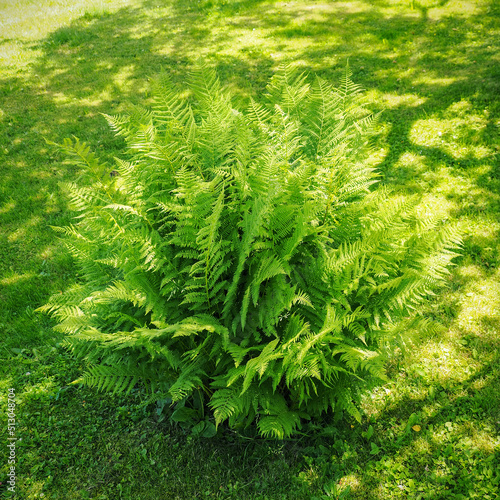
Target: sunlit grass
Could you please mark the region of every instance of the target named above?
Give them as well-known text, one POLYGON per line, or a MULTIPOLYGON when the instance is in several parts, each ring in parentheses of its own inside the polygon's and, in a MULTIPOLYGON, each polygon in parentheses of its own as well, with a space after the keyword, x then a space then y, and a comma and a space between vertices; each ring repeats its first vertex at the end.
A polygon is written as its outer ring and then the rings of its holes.
MULTIPOLYGON (((498 3, 488 0, 383 0, 343 2, 312 1, 188 0, 15 0, 0 2, 0 326, 2 330, 0 404, 4 404, 6 388, 14 387, 23 402, 19 431, 22 469, 18 486, 26 498, 80 499, 237 498, 333 498, 348 485, 356 499, 420 498, 425 499, 494 498, 498 490, 500 411, 500 217, 499 129, 500 125, 500 37, 498 3), (121 399, 68 385, 82 372, 62 347, 48 320, 32 313, 53 294, 74 284, 78 272, 50 225, 66 225, 71 219, 58 182, 74 180, 79 174, 45 143, 74 135, 90 143, 106 161, 120 155, 122 143, 113 137, 100 113, 119 113, 131 103, 148 102, 148 78, 165 69, 180 85, 200 54, 216 66, 221 79, 243 103, 262 97, 264 84, 282 60, 334 82, 343 74, 348 59, 354 78, 366 91, 367 105, 380 115, 380 133, 370 160, 395 195, 420 194, 423 209, 446 216, 463 230, 465 240, 447 286, 425 309, 424 314, 442 327, 420 333, 405 355, 395 355, 388 368, 389 382, 366 394, 362 424, 340 421, 333 436, 279 445, 236 441, 226 435, 221 442, 196 443, 179 430, 156 421, 154 405, 143 409, 139 395, 121 399), (362 437, 370 424, 375 428, 372 438, 362 437), (412 414, 419 431, 407 427, 412 414)), ((1 464, 0 481, 5 482, 5 464, 1 464)))

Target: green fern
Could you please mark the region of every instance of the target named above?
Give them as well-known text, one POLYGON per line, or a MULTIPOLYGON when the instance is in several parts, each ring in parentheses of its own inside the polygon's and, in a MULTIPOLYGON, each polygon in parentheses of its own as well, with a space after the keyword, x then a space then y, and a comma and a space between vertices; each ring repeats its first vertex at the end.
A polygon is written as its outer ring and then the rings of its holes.
POLYGON ((456 229, 422 213, 417 200, 392 197, 382 188, 372 190, 378 174, 364 162, 377 118, 363 110, 360 87, 351 82, 348 70, 338 89, 318 78, 313 82, 289 66, 282 66, 271 80, 263 103, 251 102, 246 110, 236 111, 213 70, 201 61, 191 75, 190 96, 184 100, 164 74, 152 81, 153 108, 135 107, 129 116, 104 116, 113 130, 127 141, 127 160, 116 159, 116 177, 76 138, 59 146, 82 172, 81 181, 64 185, 78 217, 67 227, 57 228, 82 271, 79 285, 55 297, 39 310, 54 316, 57 329, 66 334, 66 345, 89 366, 82 382, 98 389, 125 393, 138 384, 147 389, 168 394, 176 409, 175 422, 187 411, 191 422, 195 407, 211 413, 218 427, 224 423, 238 430, 254 424, 262 436, 284 439, 301 428, 302 421, 339 411, 361 418, 357 403, 361 389, 385 377, 384 362, 393 345, 403 345, 407 330, 428 325, 415 313, 419 306, 444 280, 461 239, 456 229))

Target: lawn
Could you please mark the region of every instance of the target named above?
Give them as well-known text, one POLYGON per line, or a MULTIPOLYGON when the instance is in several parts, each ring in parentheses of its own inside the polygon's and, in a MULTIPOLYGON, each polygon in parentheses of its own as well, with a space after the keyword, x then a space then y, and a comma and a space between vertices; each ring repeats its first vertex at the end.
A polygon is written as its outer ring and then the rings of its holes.
POLYGON ((353 1, 157 0, 0 0, 0 382, 1 428, 0 497, 9 499, 7 410, 9 394, 15 393, 16 499, 249 499, 494 499, 500 496, 500 4, 495 0, 363 0, 353 1), (71 384, 83 370, 61 345, 62 337, 52 331, 53 321, 34 311, 52 295, 68 288, 79 278, 70 255, 51 227, 69 224, 72 216, 59 183, 79 179, 80 172, 46 141, 59 142, 73 135, 88 143, 103 160, 110 162, 123 151, 124 143, 113 135, 101 114, 124 113, 130 105, 149 102, 149 78, 164 70, 181 86, 200 55, 217 69, 221 81, 243 106, 251 98, 259 99, 270 76, 283 60, 334 83, 340 80, 348 60, 355 81, 364 87, 367 107, 380 114, 380 133, 370 160, 381 173, 381 181, 395 194, 420 195, 425 204, 461 227, 465 242, 446 287, 425 306, 424 314, 437 325, 408 339, 407 352, 396 352, 388 368, 389 382, 364 396, 362 423, 340 419, 335 427, 282 442, 245 439, 227 431, 209 440, 197 439, 173 424, 138 391, 128 396, 113 396, 71 384))

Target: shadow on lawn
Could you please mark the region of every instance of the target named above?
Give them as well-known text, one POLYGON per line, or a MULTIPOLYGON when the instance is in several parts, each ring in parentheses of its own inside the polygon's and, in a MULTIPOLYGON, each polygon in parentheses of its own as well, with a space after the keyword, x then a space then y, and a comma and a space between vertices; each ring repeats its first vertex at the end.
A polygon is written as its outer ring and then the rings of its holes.
MULTIPOLYGON (((319 4, 296 6, 292 3, 249 0, 230 2, 203 1, 196 4, 185 0, 145 0, 141 8, 124 8, 113 14, 84 16, 67 27, 60 28, 34 48, 43 52, 32 69, 30 96, 11 100, 14 115, 26 113, 25 103, 33 99, 37 104, 32 120, 20 119, 22 126, 11 130, 11 135, 19 137, 37 131, 37 113, 41 108, 46 119, 43 134, 57 142, 66 136, 75 135, 88 142, 107 160, 117 155, 122 142, 112 137, 99 113, 122 112, 127 102, 137 103, 144 100, 147 78, 165 69, 176 83, 182 83, 200 53, 216 66, 223 84, 229 85, 239 101, 261 94, 279 59, 298 61, 304 67, 331 81, 338 81, 349 58, 354 74, 354 80, 366 89, 391 96, 389 104, 371 102, 374 111, 385 108, 382 120, 387 129, 385 158, 378 166, 386 182, 409 192, 429 192, 441 182, 439 171, 428 173, 444 167, 452 176, 468 178, 477 192, 447 195, 460 207, 456 215, 491 212, 497 221, 500 202, 500 173, 498 169, 498 150, 476 155, 472 146, 468 155, 456 157, 441 143, 416 144, 411 134, 415 123, 430 117, 444 122, 453 115, 453 105, 466 101, 471 114, 480 115, 487 104, 490 109, 481 126, 461 124, 460 141, 470 145, 495 143, 499 108, 500 66, 496 62, 498 38, 493 32, 493 16, 482 29, 489 35, 479 34, 471 42, 470 33, 473 26, 483 26, 484 12, 499 9, 493 1, 469 15, 456 15, 436 20, 429 15, 432 10, 414 2, 414 11, 403 7, 395 13, 384 0, 362 2, 351 8, 319 4), (255 30, 265 41, 264 45, 247 40, 255 30), (420 167, 406 160, 408 154, 420 158, 420 167), (164 8, 172 4, 171 12, 164 8)), ((493 237, 487 247, 496 246, 493 237)), ((436 8, 447 3, 435 2, 436 8)), ((45 155, 46 147, 38 148, 45 155)), ((15 168, 9 173, 15 177, 15 168)))
MULTIPOLYGON (((356 10, 313 3, 299 8, 292 3, 251 0, 220 3, 207 0, 202 2, 145 0, 141 8, 123 8, 112 14, 86 15, 32 47, 42 53, 28 73, 0 80, 0 98, 7 113, 2 119, 1 143, 6 145, 0 177, 2 188, 0 222, 9 228, 9 236, 0 241, 11 264, 0 263, 2 274, 15 276, 17 262, 32 260, 35 274, 5 282, 0 297, 2 317, 11 318, 11 333, 18 336, 34 322, 25 311, 27 304, 38 307, 69 280, 73 270, 69 262, 48 252, 54 238, 45 227, 68 223, 68 215, 56 183, 75 179, 79 172, 61 164, 61 156, 46 145, 43 136, 58 143, 72 134, 89 143, 106 162, 119 155, 123 142, 113 136, 99 113, 124 112, 127 102, 138 103, 147 99, 147 78, 165 69, 176 83, 182 83, 200 53, 217 67, 222 82, 231 87, 240 101, 261 94, 279 59, 291 60, 333 82, 339 79, 349 58, 356 82, 368 90, 393 96, 382 118, 388 129, 383 145, 389 150, 379 167, 386 181, 401 188, 410 183, 410 190, 419 191, 435 188, 439 176, 430 177, 404 160, 405 154, 419 155, 430 169, 435 165, 447 168, 452 176, 466 176, 477 190, 469 207, 456 215, 480 215, 485 211, 498 223, 500 180, 497 151, 457 159, 441 144, 421 145, 414 142, 411 132, 416 122, 429 118, 446 121, 453 113, 452 106, 467 101, 470 114, 479 115, 487 105, 490 115, 484 115, 483 126, 463 125, 462 137, 466 144, 494 144, 498 128, 500 69, 497 60, 498 35, 494 35, 493 15, 484 30, 489 32, 487 40, 473 34, 473 26, 483 24, 483 12, 434 20, 431 10, 414 3, 416 10, 387 14, 388 3, 382 0, 358 2, 356 10), (172 12, 157 15, 153 9, 172 4, 172 12), (264 45, 250 39, 254 30, 266 40, 264 45), (43 241, 29 239, 30 232, 43 234, 43 241), (23 224, 19 223, 19 209, 23 215, 23 224), (414 101, 402 98, 416 95, 414 101)), ((452 392, 466 391, 467 395, 445 403, 438 412, 451 414, 472 396, 473 379, 451 387, 452 392)), ((424 401, 401 401, 383 416, 407 418, 411 413, 421 411, 424 401)), ((495 238, 471 236, 470 248, 477 248, 479 264, 487 260, 484 248, 499 245, 495 238)), ((498 261, 498 255, 485 272, 491 276, 498 261)), ((474 379, 488 375, 492 365, 487 365, 474 379)), ((487 383, 492 389, 498 381, 498 374, 487 383)), ((478 339, 482 349, 489 349, 485 339, 478 339)), ((484 9, 499 9, 493 0, 484 9)), ((259 478, 260 471, 255 467, 251 480, 259 478)), ((383 108, 383 103, 372 103, 374 111, 383 108)), ((396 454, 388 440, 386 447, 396 454)), ((460 206, 462 194, 455 199, 460 206)), ((481 407, 487 404, 482 396, 481 407)))
MULTIPOLYGON (((142 8, 121 10, 112 15, 100 18, 84 17, 69 27, 56 31, 43 45, 44 54, 35 70, 53 91, 57 89, 73 101, 65 107, 78 113, 84 99, 94 100, 93 109, 110 113, 125 101, 138 102, 143 94, 145 78, 164 69, 178 82, 182 82, 200 53, 217 66, 221 78, 241 99, 262 93, 277 59, 301 62, 302 66, 331 81, 338 81, 348 58, 351 62, 355 80, 367 89, 392 96, 390 104, 372 103, 374 110, 385 109, 382 120, 388 131, 384 141, 388 148, 384 160, 378 166, 387 182, 411 192, 428 192, 440 183, 439 175, 428 176, 428 168, 445 168, 454 176, 467 176, 477 188, 481 207, 497 212, 500 205, 500 174, 498 170, 498 149, 476 155, 473 145, 480 143, 494 145, 498 131, 496 124, 500 89, 500 67, 495 59, 498 55, 498 36, 493 33, 494 23, 483 26, 484 12, 496 9, 494 2, 469 15, 457 15, 435 20, 430 14, 434 10, 414 2, 414 11, 401 7, 401 12, 387 14, 388 2, 362 2, 362 8, 337 8, 321 4, 313 4, 300 7, 282 2, 264 2, 257 0, 226 2, 205 1, 194 4, 185 0, 174 1, 172 13, 154 17, 147 12, 169 2, 146 0, 142 8), (441 143, 416 143, 412 137, 412 129, 417 121, 430 117, 444 122, 454 114, 453 105, 467 103, 470 113, 483 117, 481 126, 461 125, 459 140, 471 146, 469 154, 457 156, 441 143), (470 40, 471 26, 480 25, 489 35, 470 40), (409 155, 421 158, 425 171, 405 159, 409 155), (266 40, 264 45, 247 40, 255 31, 266 40), (492 192, 485 203, 483 194, 486 190, 492 192), (489 105, 490 115, 483 115, 483 108, 489 105), (473 171, 479 168, 483 170, 479 175, 473 171)), ((446 1, 434 2, 437 8, 446 5, 446 1)))

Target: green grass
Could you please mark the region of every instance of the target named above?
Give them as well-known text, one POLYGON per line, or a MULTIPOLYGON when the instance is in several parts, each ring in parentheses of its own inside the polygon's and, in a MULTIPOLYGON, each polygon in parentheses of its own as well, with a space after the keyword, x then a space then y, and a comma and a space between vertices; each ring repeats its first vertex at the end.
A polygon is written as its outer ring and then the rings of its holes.
POLYGON ((342 498, 365 499, 499 499, 500 441, 500 140, 500 7, 495 0, 363 0, 348 2, 319 1, 195 0, 0 0, 0 329, 2 333, 0 378, 1 432, 0 494, 8 499, 5 412, 8 388, 15 388, 17 399, 17 499, 132 499, 255 498, 282 499, 342 498), (71 217, 58 183, 76 179, 80 173, 45 143, 73 135, 91 144, 101 157, 111 162, 124 145, 111 134, 100 113, 115 113, 148 99, 148 78, 164 69, 180 84, 200 54, 215 66, 223 82, 243 101, 259 96, 276 66, 284 59, 334 82, 341 76, 348 59, 356 80, 366 89, 367 103, 375 112, 383 109, 380 137, 372 160, 382 174, 382 180, 397 193, 422 195, 428 210, 438 210, 460 225, 465 235, 464 247, 447 287, 424 311, 443 326, 438 333, 423 333, 406 354, 396 354, 389 368, 390 382, 366 395, 362 425, 341 421, 324 435, 277 443, 240 439, 226 432, 212 440, 198 441, 167 423, 137 393, 119 398, 70 385, 82 370, 61 347, 48 319, 32 312, 52 295, 73 284, 78 273, 50 225, 66 225, 71 217))

